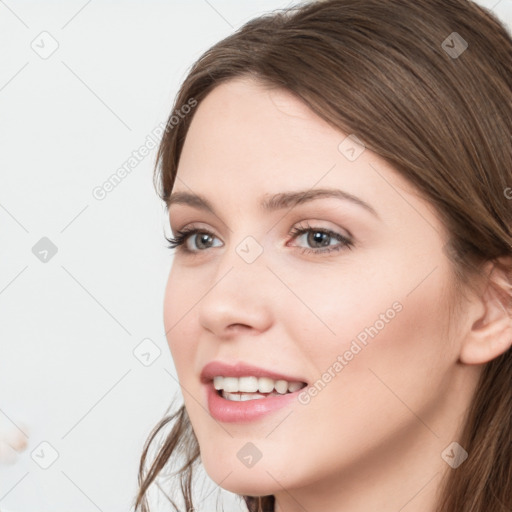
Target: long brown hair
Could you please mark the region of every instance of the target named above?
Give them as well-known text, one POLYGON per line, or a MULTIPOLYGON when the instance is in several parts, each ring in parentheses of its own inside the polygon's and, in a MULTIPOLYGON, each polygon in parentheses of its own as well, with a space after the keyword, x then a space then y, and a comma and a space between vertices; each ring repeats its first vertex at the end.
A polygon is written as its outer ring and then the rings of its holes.
MULTIPOLYGON (((259 80, 262 85, 287 89, 305 102, 316 114, 346 134, 354 134, 369 148, 393 166, 436 210, 451 235, 445 251, 453 264, 455 289, 461 293, 474 282, 484 262, 512 255, 512 211, 509 200, 512 192, 512 124, 512 40, 510 34, 493 13, 468 0, 324 0, 275 11, 247 22, 244 26, 205 52, 190 70, 177 95, 173 112, 194 100, 198 105, 214 87, 231 78, 245 76, 259 80)), ((477 390, 467 412, 459 442, 471 456, 460 466, 446 475, 435 512, 503 512, 512 510, 512 353, 511 349, 484 366, 477 390)), ((147 490, 171 458, 184 457, 179 476, 186 510, 192 510, 191 474, 199 458, 198 444, 184 406, 158 423, 146 442, 139 469, 139 487, 135 509, 148 512, 147 490), (161 430, 170 423, 174 424, 149 468, 145 468, 150 448, 161 430)), ((195 111, 179 118, 170 116, 157 156, 155 182, 161 198, 166 202, 173 187, 183 143, 195 111)), ((274 511, 274 497, 243 497, 250 511, 274 511)), ((501 268, 509 278, 512 270, 507 266, 501 268)))

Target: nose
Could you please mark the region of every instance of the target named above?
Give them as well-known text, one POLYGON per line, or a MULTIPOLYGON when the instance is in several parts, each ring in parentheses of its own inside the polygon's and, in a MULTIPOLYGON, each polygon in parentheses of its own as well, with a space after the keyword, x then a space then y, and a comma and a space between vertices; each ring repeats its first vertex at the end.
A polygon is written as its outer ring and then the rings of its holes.
MULTIPOLYGON (((242 332, 252 335, 264 332, 271 326, 273 317, 272 308, 272 288, 275 292, 276 283, 272 281, 272 274, 266 265, 263 253, 253 262, 246 258, 244 253, 238 245, 238 251, 232 248, 219 258, 218 263, 210 281, 205 288, 206 294, 199 304, 199 321, 202 327, 219 338, 228 339, 242 332)), ((242 249, 248 247, 242 244, 242 249)))

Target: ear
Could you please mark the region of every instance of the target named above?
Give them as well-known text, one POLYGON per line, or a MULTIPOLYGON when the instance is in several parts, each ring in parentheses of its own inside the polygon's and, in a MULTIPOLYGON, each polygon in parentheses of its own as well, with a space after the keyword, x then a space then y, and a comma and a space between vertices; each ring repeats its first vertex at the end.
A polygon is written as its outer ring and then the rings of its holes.
POLYGON ((496 358, 508 350, 512 345, 512 319, 510 313, 511 292, 512 288, 509 275, 505 269, 510 268, 510 258, 503 261, 503 266, 499 266, 493 262, 489 262, 486 267, 489 271, 488 277, 481 295, 470 309, 468 314, 473 315, 471 328, 463 342, 460 355, 460 362, 467 364, 483 364, 496 358))

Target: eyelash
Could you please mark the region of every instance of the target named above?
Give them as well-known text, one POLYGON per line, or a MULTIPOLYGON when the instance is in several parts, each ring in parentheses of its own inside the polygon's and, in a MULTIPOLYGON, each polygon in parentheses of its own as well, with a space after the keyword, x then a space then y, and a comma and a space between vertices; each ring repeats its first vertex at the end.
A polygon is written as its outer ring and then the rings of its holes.
MULTIPOLYGON (((310 254, 329 253, 339 251, 343 249, 352 249, 354 244, 350 239, 340 234, 325 228, 315 228, 306 223, 306 227, 295 227, 290 230, 289 236, 296 238, 303 234, 311 231, 325 234, 343 243, 342 244, 328 249, 317 249, 301 248, 301 254, 310 254)), ((205 229, 191 228, 187 228, 177 231, 175 237, 164 237, 169 243, 168 248, 181 250, 186 254, 194 255, 205 250, 190 250, 186 247, 185 243, 190 236, 200 233, 209 235, 215 238, 215 234, 205 229)))

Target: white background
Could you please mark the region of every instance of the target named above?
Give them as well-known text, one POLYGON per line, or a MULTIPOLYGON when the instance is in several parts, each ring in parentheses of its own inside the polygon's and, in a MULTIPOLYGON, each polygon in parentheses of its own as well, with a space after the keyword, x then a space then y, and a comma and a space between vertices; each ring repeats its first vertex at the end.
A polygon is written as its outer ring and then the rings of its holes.
MULTIPOLYGON (((194 0, 189 2, 80 0, 44 2, 0 0, 0 344, 0 425, 25 424, 29 435, 28 448, 13 465, 0 467, 0 511, 81 512, 129 511, 136 491, 138 464, 144 440, 179 391, 163 328, 163 293, 172 258, 163 236, 169 232, 165 211, 154 190, 152 179, 155 150, 138 164, 126 178, 101 201, 92 196, 93 189, 103 184, 147 139, 148 134, 167 119, 175 94, 188 69, 203 51, 256 15, 294 3, 289 1, 194 0), (59 251, 44 264, 32 253, 33 246, 43 237, 49 238, 59 251), (143 365, 132 352, 146 338, 153 354, 162 353, 150 366, 143 365), (45 60, 30 45, 48 50, 58 43, 58 49, 45 60), (46 470, 39 466, 50 460, 54 449, 59 458, 46 470)), ((512 0, 480 1, 511 26, 512 0)), ((238 510, 233 501, 225 510, 238 510)))

